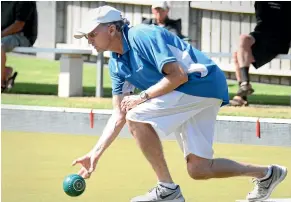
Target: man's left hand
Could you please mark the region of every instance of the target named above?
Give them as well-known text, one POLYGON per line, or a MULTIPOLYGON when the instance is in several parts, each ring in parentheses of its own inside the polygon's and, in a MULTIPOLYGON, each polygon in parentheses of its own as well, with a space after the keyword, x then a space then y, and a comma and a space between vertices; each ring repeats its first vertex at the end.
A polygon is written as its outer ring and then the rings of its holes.
POLYGON ((135 107, 139 104, 147 100, 140 99, 142 98, 138 95, 131 95, 129 96, 125 96, 122 101, 121 103, 121 107, 122 111, 126 112, 135 107))

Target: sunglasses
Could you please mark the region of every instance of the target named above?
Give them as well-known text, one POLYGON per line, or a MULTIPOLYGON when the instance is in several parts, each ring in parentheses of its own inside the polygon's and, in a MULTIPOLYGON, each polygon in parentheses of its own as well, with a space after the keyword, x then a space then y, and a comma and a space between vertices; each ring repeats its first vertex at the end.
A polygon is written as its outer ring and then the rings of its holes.
POLYGON ((91 33, 84 35, 86 39, 91 38, 93 38, 97 36, 98 34, 95 32, 91 32, 91 33))
MULTIPOLYGON (((95 37, 99 34, 98 33, 94 31, 92 31, 92 32, 85 35, 84 35, 86 39, 90 38, 94 38, 95 37)), ((108 24, 107 27, 108 27, 113 24, 108 24)))

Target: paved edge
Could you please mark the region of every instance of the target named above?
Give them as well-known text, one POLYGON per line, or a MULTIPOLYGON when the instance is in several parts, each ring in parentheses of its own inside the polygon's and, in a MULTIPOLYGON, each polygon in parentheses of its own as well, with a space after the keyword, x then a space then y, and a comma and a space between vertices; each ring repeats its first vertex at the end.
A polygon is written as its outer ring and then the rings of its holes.
MULTIPOLYGON (((14 105, 2 104, 1 107, 3 109, 23 110, 42 111, 50 111, 61 112, 82 113, 91 113, 91 112, 95 114, 112 114, 113 110, 99 109, 78 108, 74 108, 56 107, 33 106, 21 105, 14 105)), ((258 122, 258 118, 261 123, 276 123, 291 124, 291 119, 286 119, 266 118, 251 117, 233 116, 219 116, 218 115, 217 120, 221 120, 239 122, 258 122)))

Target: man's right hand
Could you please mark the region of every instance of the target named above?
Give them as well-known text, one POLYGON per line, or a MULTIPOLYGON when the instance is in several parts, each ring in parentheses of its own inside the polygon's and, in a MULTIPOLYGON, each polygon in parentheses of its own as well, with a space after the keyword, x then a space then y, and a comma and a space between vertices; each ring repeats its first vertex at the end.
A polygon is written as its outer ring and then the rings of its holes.
POLYGON ((98 160, 98 156, 97 152, 91 152, 73 161, 72 166, 76 165, 77 164, 81 164, 81 168, 78 173, 78 175, 82 176, 85 179, 90 178, 90 177, 92 173, 96 168, 96 167, 98 160))

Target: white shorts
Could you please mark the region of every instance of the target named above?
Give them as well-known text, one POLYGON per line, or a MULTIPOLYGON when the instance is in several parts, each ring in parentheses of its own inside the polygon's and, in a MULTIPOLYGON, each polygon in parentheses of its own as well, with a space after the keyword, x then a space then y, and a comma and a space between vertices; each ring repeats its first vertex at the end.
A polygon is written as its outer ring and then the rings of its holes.
POLYGON ((139 105, 128 112, 126 118, 129 120, 139 122, 148 123, 152 125, 158 133, 163 133, 164 135, 168 135, 174 133, 186 159, 189 154, 193 154, 203 158, 209 159, 213 159, 213 141, 216 119, 219 109, 223 101, 215 98, 198 97, 185 94, 177 91, 172 92, 156 98, 151 99, 146 102, 139 105))

